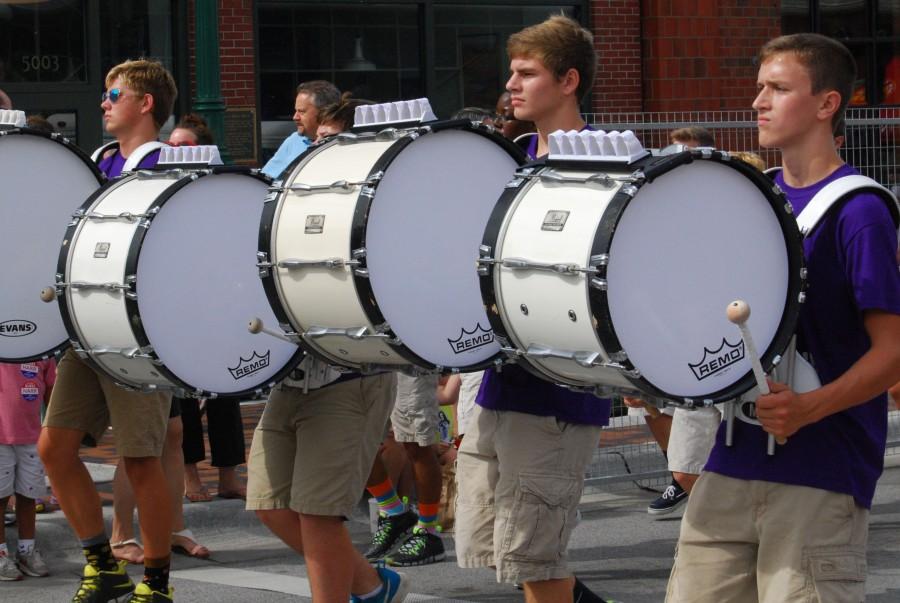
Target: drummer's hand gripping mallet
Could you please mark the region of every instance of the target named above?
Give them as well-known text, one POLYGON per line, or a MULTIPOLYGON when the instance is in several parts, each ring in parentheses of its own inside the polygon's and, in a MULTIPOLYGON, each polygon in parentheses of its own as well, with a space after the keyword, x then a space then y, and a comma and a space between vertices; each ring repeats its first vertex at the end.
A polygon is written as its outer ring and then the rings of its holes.
MULTIPOLYGON (((726 313, 728 320, 739 327, 746 351, 749 357, 756 382, 761 395, 769 395, 770 391, 750 332, 746 324, 751 312, 749 304, 742 300, 735 300, 728 305, 726 313)), ((770 433, 767 444, 767 453, 773 456, 776 442, 780 445, 786 444, 786 438, 776 438, 770 433)))

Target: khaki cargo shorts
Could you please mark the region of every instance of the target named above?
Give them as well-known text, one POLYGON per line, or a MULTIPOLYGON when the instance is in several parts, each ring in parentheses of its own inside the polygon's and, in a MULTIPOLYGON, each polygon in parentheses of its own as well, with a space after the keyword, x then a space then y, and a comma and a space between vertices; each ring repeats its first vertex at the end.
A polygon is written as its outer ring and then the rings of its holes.
POLYGON ((459 567, 468 568, 496 566, 497 582, 518 583, 566 578, 572 575, 567 566, 567 547, 583 488, 585 470, 599 441, 601 427, 560 422, 554 417, 544 417, 508 411, 490 411, 477 405, 457 457, 457 477, 458 495, 456 512, 455 539, 459 567))
POLYGON ((666 601, 670 603, 781 603, 786 601, 817 603, 861 603, 865 600, 866 556, 869 511, 856 505, 852 496, 814 488, 761 481, 741 480, 705 471, 694 485, 682 523, 675 561, 668 584, 666 601))
POLYGON ((439 404, 437 398, 438 375, 426 375, 414 377, 397 374, 397 394, 391 417, 394 438, 398 443, 414 442, 423 447, 438 444, 440 440, 439 417, 439 404))
POLYGON ((163 448, 172 401, 170 394, 160 392, 148 394, 127 390, 119 386, 109 377, 88 365, 70 349, 64 354, 57 367, 57 376, 43 425, 47 427, 73 429, 87 433, 97 444, 106 431, 111 425, 118 455, 131 458, 160 457, 163 448))
POLYGON ((341 382, 311 390, 304 395, 303 390, 282 384, 272 391, 253 437, 248 463, 247 510, 291 509, 301 514, 350 517, 362 494, 382 438, 395 393, 395 377, 393 372, 341 382))

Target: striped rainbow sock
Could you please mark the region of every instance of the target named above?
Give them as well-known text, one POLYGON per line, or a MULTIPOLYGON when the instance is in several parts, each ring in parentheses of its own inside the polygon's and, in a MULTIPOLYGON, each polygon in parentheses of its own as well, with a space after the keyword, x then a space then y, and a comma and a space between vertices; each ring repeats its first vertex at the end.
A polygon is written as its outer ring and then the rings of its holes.
POLYGON ((385 516, 394 516, 404 513, 407 509, 406 505, 399 497, 394 489, 390 479, 386 479, 384 482, 367 488, 371 495, 375 497, 381 514, 385 516))
POLYGON ((438 516, 440 503, 420 503, 417 505, 419 517, 416 528, 420 528, 432 534, 437 534, 440 530, 438 523, 438 516))

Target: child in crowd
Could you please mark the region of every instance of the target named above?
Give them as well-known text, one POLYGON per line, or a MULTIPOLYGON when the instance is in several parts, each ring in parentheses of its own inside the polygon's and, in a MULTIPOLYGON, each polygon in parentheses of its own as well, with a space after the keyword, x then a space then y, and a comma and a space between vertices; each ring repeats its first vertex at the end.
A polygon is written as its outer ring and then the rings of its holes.
POLYGON ((4 527, 0 527, 0 581, 20 580, 24 576, 42 577, 50 574, 35 543, 36 519, 35 500, 46 493, 44 469, 36 448, 41 426, 41 404, 48 398, 56 376, 55 361, 47 360, 27 363, 0 364, 0 508, 5 508, 10 497, 15 493, 16 497, 15 513, 18 530, 18 545, 14 560, 8 548, 4 527))

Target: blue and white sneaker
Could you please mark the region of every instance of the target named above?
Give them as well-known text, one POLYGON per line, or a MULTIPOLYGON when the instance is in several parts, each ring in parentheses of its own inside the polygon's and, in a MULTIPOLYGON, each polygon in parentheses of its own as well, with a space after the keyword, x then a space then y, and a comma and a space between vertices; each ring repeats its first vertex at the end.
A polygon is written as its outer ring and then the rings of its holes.
POLYGON ((405 599, 409 591, 409 584, 407 576, 403 573, 397 572, 382 565, 380 565, 375 568, 382 581, 383 588, 377 595, 371 598, 365 599, 351 594, 351 603, 402 603, 405 599))

